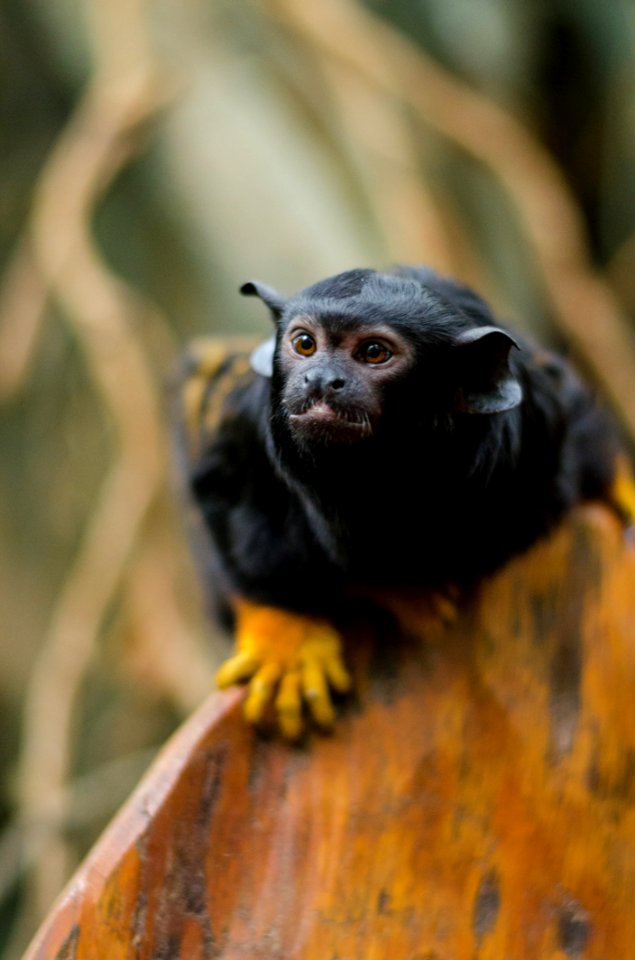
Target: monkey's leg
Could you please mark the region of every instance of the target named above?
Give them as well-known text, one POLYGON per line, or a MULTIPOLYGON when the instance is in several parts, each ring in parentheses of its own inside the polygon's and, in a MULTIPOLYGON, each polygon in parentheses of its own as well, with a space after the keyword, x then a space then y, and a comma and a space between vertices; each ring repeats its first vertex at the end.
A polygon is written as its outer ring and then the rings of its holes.
POLYGON ((303 704, 306 703, 314 720, 325 729, 333 725, 336 716, 329 691, 345 692, 350 689, 351 681, 343 661, 340 636, 327 621, 241 600, 236 603, 236 653, 220 667, 216 679, 219 687, 224 688, 239 682, 248 681, 249 693, 245 703, 245 715, 250 722, 257 723, 262 720, 270 704, 274 704, 280 731, 289 739, 297 739, 303 731, 303 704))

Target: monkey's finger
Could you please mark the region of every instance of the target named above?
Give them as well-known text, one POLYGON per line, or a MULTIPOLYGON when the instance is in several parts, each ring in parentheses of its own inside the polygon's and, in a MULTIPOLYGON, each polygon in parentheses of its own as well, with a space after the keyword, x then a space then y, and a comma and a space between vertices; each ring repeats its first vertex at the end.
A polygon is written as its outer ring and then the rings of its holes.
POLYGON ((303 730, 301 682, 301 676, 299 671, 295 670, 285 674, 281 682, 279 691, 275 704, 280 730, 283 736, 290 740, 298 739, 303 730))
POLYGON ((303 694, 314 719, 320 726, 331 727, 335 721, 335 712, 332 705, 325 676, 321 666, 312 659, 302 664, 301 673, 303 694))
POLYGON ((273 693, 280 676, 281 668, 278 663, 269 663, 260 668, 249 685, 249 693, 244 705, 244 714, 247 720, 252 723, 258 723, 263 717, 268 706, 272 699, 273 693))
POLYGON ((325 659, 323 666, 325 672, 330 686, 339 693, 346 693, 352 688, 352 680, 350 675, 339 656, 332 656, 325 659))
POLYGON ((259 665, 258 659, 252 654, 242 651, 230 658, 222 664, 216 674, 216 683, 219 688, 223 689, 246 680, 253 676, 259 665))

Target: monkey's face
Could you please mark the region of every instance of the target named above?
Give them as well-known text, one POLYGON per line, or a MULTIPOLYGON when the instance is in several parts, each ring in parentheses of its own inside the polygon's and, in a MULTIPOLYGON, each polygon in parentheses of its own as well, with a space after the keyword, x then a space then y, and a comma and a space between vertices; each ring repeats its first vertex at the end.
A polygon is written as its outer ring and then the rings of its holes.
POLYGON ((522 401, 522 388, 507 359, 515 341, 506 331, 494 325, 490 310, 475 294, 425 270, 398 268, 397 274, 380 274, 368 269, 353 270, 325 279, 287 299, 266 285, 252 280, 241 287, 243 294, 259 296, 269 307, 276 327, 276 337, 264 342, 252 353, 252 366, 259 375, 271 377, 272 427, 276 435, 282 422, 298 444, 307 448, 360 443, 370 437, 424 436, 422 431, 452 430, 456 417, 497 415, 516 408, 522 401))
POLYGON ((349 444, 362 440, 375 432, 381 419, 389 386, 400 380, 414 361, 413 346, 394 329, 384 324, 347 322, 340 318, 318 318, 305 313, 292 318, 281 334, 278 346, 278 370, 280 377, 279 404, 293 435, 300 444, 317 443, 349 444))

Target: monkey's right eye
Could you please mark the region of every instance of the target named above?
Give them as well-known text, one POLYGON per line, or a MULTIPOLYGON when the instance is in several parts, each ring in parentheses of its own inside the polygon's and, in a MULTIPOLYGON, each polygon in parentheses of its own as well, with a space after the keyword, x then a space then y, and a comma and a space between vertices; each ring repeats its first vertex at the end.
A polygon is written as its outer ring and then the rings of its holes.
POLYGON ((294 351, 298 354, 305 357, 313 355, 317 348, 315 339, 308 332, 302 332, 295 336, 291 341, 294 351))

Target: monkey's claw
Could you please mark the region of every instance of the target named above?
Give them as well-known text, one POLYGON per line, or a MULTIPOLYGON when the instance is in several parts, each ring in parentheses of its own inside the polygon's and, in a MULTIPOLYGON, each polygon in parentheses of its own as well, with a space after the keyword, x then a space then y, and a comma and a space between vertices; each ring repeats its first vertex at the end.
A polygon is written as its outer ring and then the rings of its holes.
POLYGON ((323 728, 331 728, 336 716, 331 697, 331 689, 343 694, 351 688, 351 680, 343 661, 339 635, 328 623, 278 609, 241 602, 237 608, 237 653, 223 664, 217 674, 217 685, 222 688, 241 682, 248 682, 249 690, 243 710, 249 722, 256 724, 262 721, 273 704, 280 732, 288 739, 296 739, 303 733, 305 704, 314 722, 323 728))

